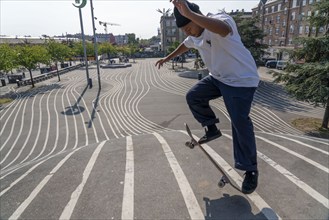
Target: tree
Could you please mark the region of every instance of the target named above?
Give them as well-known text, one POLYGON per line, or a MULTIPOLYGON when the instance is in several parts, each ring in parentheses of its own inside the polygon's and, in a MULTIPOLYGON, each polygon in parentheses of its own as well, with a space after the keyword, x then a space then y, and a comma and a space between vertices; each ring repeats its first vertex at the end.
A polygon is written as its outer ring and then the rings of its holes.
POLYGON ((13 70, 17 65, 15 62, 16 58, 16 53, 14 49, 7 44, 0 44, 0 71, 6 73, 7 73, 13 70))
POLYGON ((54 40, 50 40, 46 42, 46 48, 50 57, 53 62, 55 62, 56 69, 57 71, 58 81, 60 81, 60 77, 58 69, 58 62, 62 63, 68 58, 71 56, 71 51, 69 47, 61 43, 55 42, 54 40))
POLYGON ((327 129, 329 120, 329 37, 328 30, 329 18, 328 20, 329 12, 329 1, 320 1, 315 4, 311 18, 309 20, 311 25, 318 30, 321 28, 327 28, 324 35, 319 37, 309 37, 297 39, 302 47, 292 51, 292 59, 296 61, 300 60, 304 60, 305 64, 289 64, 286 70, 286 73, 280 73, 276 72, 274 75, 276 78, 275 82, 285 82, 285 87, 287 91, 299 100, 310 102, 315 106, 321 105, 325 107, 325 112, 323 118, 321 127, 327 129), (321 11, 321 13, 313 13, 316 11, 321 11))
POLYGON ((21 46, 17 46, 16 48, 17 54, 16 60, 17 58, 17 64, 25 68, 29 71, 31 80, 32 87, 34 87, 34 83, 32 75, 32 70, 36 68, 38 63, 48 63, 50 59, 50 57, 45 47, 37 45, 25 45, 21 46))
POLYGON ((100 54, 107 54, 108 59, 110 60, 110 56, 111 52, 112 54, 116 53, 116 49, 113 45, 108 42, 104 42, 106 43, 101 43, 99 47, 99 50, 100 54))
POLYGON ((241 12, 234 16, 234 19, 237 25, 240 36, 241 36, 241 40, 245 46, 251 53, 256 63, 259 63, 265 52, 264 51, 267 47, 267 45, 259 43, 261 42, 265 35, 262 30, 258 27, 255 25, 259 22, 259 18, 255 17, 256 18, 244 18, 242 17, 243 13, 241 12))

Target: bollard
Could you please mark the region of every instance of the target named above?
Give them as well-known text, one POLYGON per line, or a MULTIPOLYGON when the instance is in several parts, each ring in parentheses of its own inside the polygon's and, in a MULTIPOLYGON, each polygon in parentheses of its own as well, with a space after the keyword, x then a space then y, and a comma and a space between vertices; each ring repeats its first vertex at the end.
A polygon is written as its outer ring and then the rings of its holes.
POLYGON ((92 84, 92 80, 93 79, 89 78, 88 79, 89 88, 91 89, 93 85, 92 84))
POLYGON ((202 78, 202 73, 200 71, 198 74, 198 80, 201 80, 202 78))

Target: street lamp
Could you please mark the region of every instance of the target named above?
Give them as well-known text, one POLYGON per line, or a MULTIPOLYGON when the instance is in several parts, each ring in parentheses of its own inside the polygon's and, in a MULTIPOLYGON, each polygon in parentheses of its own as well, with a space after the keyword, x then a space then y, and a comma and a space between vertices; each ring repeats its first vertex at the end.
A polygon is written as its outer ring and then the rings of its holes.
POLYGON ((82 8, 86 5, 87 1, 88 0, 82 0, 82 3, 80 4, 80 0, 75 0, 75 3, 80 5, 76 5, 74 4, 72 5, 78 8, 79 8, 80 23, 81 29, 82 39, 83 43, 84 55, 85 64, 86 68, 87 84, 89 87, 90 89, 92 86, 92 82, 90 77, 89 79, 88 64, 86 49, 86 45, 84 32, 82 16, 81 8, 82 8))
POLYGON ((97 43, 97 39, 95 31, 96 31, 95 24, 95 19, 98 19, 94 17, 94 10, 92 0, 90 0, 91 12, 92 19, 93 33, 93 37, 94 41, 93 39, 94 46, 95 58, 97 66, 97 70, 99 86, 99 89, 101 89, 100 72, 99 67, 98 52, 97 43))

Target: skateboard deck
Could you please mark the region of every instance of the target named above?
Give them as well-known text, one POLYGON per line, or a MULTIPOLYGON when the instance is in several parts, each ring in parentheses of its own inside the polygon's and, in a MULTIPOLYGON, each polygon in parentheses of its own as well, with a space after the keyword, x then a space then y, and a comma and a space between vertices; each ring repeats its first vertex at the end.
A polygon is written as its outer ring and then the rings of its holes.
POLYGON ((191 140, 186 142, 185 145, 186 146, 191 148, 192 150, 197 144, 200 148, 206 155, 219 171, 222 175, 222 176, 219 181, 218 184, 219 187, 222 188, 227 184, 229 184, 234 188, 240 192, 241 192, 241 189, 239 187, 232 183, 231 179, 229 177, 226 173, 220 166, 209 154, 203 147, 202 145, 198 143, 198 141, 194 138, 190 129, 186 122, 185 125, 186 131, 191 139, 191 140))

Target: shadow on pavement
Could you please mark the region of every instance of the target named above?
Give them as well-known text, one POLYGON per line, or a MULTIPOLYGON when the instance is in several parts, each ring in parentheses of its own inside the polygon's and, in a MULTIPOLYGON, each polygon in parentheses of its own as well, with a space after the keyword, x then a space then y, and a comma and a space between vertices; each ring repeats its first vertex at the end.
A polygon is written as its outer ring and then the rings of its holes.
POLYGON ((90 120, 88 123, 88 128, 91 128, 92 127, 92 123, 95 118, 96 110, 98 106, 99 98, 101 90, 101 88, 99 88, 98 91, 96 98, 96 101, 95 99, 93 109, 90 120))
POLYGON ((79 103, 84 95, 86 91, 89 86, 90 85, 87 85, 84 90, 83 90, 81 94, 74 105, 73 106, 69 106, 65 108, 67 110, 62 112, 60 112, 64 115, 70 115, 68 116, 76 115, 81 113, 86 109, 80 106, 79 107, 79 103))
POLYGON ((254 102, 264 107, 266 107, 275 110, 285 112, 308 112, 314 110, 314 107, 311 105, 306 105, 298 101, 286 92, 283 86, 275 83, 269 82, 261 81, 256 91, 254 99, 254 102))
MULTIPOLYGON (((251 208, 249 201, 245 198, 237 195, 231 196, 225 193, 222 198, 211 200, 208 198, 204 198, 206 213, 205 220, 231 219, 249 219, 247 220, 256 219, 267 219, 265 215, 261 211, 257 214, 253 214, 251 208)), ((276 216, 276 219, 278 219, 276 214, 271 210, 266 210, 266 212, 271 214, 271 216, 276 216)))

